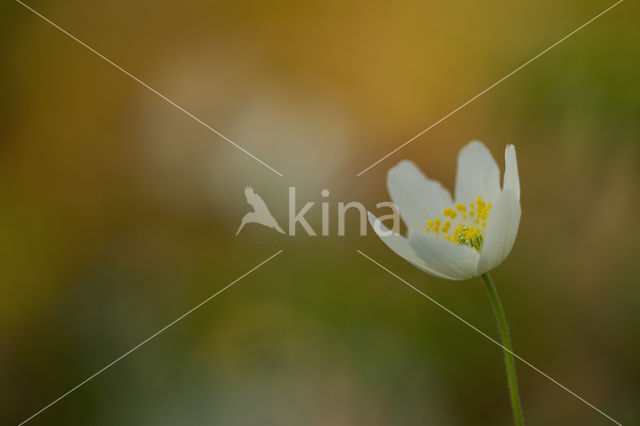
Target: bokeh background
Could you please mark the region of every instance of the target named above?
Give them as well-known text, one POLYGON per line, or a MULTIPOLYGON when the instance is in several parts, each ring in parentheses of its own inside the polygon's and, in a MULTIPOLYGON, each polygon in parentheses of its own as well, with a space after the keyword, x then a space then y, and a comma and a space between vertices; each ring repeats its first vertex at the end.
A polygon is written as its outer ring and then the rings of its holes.
MULTIPOLYGON (((503 168, 503 149, 508 142, 517 146, 521 174, 523 215, 518 240, 508 260, 493 273, 503 299, 517 353, 625 425, 640 424, 640 270, 639 255, 640 109, 638 5, 628 0, 366 174, 356 178, 358 172, 613 3, 604 0, 447 2, 405 0, 396 2, 288 1, 121 1, 100 2, 32 0, 28 4, 283 173, 280 178, 12 0, 0 5, 2 26, 0 148, 0 424, 16 424, 281 248, 285 252, 36 418, 30 424, 409 425, 510 425, 511 417, 501 350, 354 252, 360 249, 492 336, 497 336, 489 302, 479 279, 455 284, 426 276, 390 252, 374 235, 358 236, 357 217, 350 217, 345 238, 336 236, 337 201, 361 201, 375 211, 375 203, 386 200, 386 170, 405 157, 413 160, 430 176, 453 188, 457 150, 474 138, 485 142, 503 168), (308 217, 313 228, 320 229, 320 190, 330 189, 332 237, 284 236, 255 225, 233 235, 247 209, 242 188, 252 184, 283 226, 287 221, 287 187, 296 185, 299 202, 317 202, 308 217)), ((605 425, 608 420, 525 365, 518 367, 525 417, 530 425, 605 425)))

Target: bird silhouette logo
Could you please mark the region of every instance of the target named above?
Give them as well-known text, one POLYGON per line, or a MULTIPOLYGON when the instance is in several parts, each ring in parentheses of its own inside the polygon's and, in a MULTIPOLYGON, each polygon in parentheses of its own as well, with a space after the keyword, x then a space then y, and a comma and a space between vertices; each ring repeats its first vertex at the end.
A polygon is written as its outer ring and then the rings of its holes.
POLYGON ((253 211, 248 213, 243 217, 240 225, 236 233, 236 237, 247 223, 257 223, 273 229, 283 234, 285 233, 271 214, 267 206, 261 197, 254 191, 252 187, 248 186, 244 191, 248 204, 253 207, 253 211))

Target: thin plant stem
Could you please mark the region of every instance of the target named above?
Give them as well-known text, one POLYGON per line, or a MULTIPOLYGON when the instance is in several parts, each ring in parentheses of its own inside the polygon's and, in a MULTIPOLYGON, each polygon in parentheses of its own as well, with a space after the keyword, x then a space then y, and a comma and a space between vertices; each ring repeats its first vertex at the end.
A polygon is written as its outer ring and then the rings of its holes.
POLYGON ((507 350, 503 350, 504 354, 508 385, 514 421, 516 426, 524 426, 524 421, 521 404, 515 367, 515 361, 512 354, 513 349, 505 314, 495 286, 492 279, 488 273, 484 273, 480 277, 486 288, 491 302, 502 341, 503 346, 507 350))

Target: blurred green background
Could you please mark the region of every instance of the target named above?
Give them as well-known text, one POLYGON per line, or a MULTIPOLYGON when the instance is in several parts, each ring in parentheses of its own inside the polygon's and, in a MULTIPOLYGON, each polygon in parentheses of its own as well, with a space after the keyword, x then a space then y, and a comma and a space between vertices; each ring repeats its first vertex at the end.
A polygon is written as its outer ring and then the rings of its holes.
MULTIPOLYGON (((373 235, 357 236, 357 218, 351 216, 346 237, 336 237, 336 202, 358 200, 375 211, 375 203, 387 200, 386 171, 404 157, 413 160, 430 176, 453 188, 457 151, 472 138, 486 142, 502 168, 505 144, 516 144, 521 174, 523 215, 518 240, 508 260, 493 273, 503 299, 517 353, 625 425, 640 424, 640 270, 639 255, 640 109, 638 5, 628 0, 361 177, 358 172, 613 3, 605 1, 440 2, 160 1, 61 2, 32 0, 28 4, 283 173, 281 178, 228 144, 12 0, 2 4, 0 188, 0 424, 16 424, 281 248, 285 252, 36 418, 29 424, 414 425, 510 425, 511 417, 501 350, 356 253, 359 248, 487 333, 497 337, 489 302, 479 279, 456 284, 428 277, 393 254, 373 235), (296 186, 299 202, 316 201, 308 220, 319 231, 321 189, 331 190, 332 237, 284 236, 253 224, 234 237, 241 218, 248 210, 242 188, 252 184, 284 227, 287 217, 288 186, 296 186)), ((525 417, 529 425, 605 425, 608 420, 520 362, 518 367, 525 417)))

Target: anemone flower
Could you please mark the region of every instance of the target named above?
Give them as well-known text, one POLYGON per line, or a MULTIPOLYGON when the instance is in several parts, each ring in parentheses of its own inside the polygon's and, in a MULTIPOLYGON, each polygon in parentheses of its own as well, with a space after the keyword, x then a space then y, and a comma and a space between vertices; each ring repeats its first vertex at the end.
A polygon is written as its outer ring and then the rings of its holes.
POLYGON ((514 145, 507 145, 505 152, 505 170, 503 183, 501 188, 499 168, 488 149, 481 142, 473 141, 463 147, 459 154, 455 188, 455 202, 448 190, 440 182, 427 178, 411 161, 403 160, 388 172, 387 185, 390 195, 407 227, 407 237, 392 232, 369 212, 369 220, 376 233, 391 250, 418 268, 431 275, 450 280, 463 280, 479 276, 488 291, 502 339, 510 394, 515 424, 524 425, 523 420, 511 343, 505 315, 494 284, 488 272, 503 262, 510 252, 516 239, 521 215, 519 175, 514 145))

